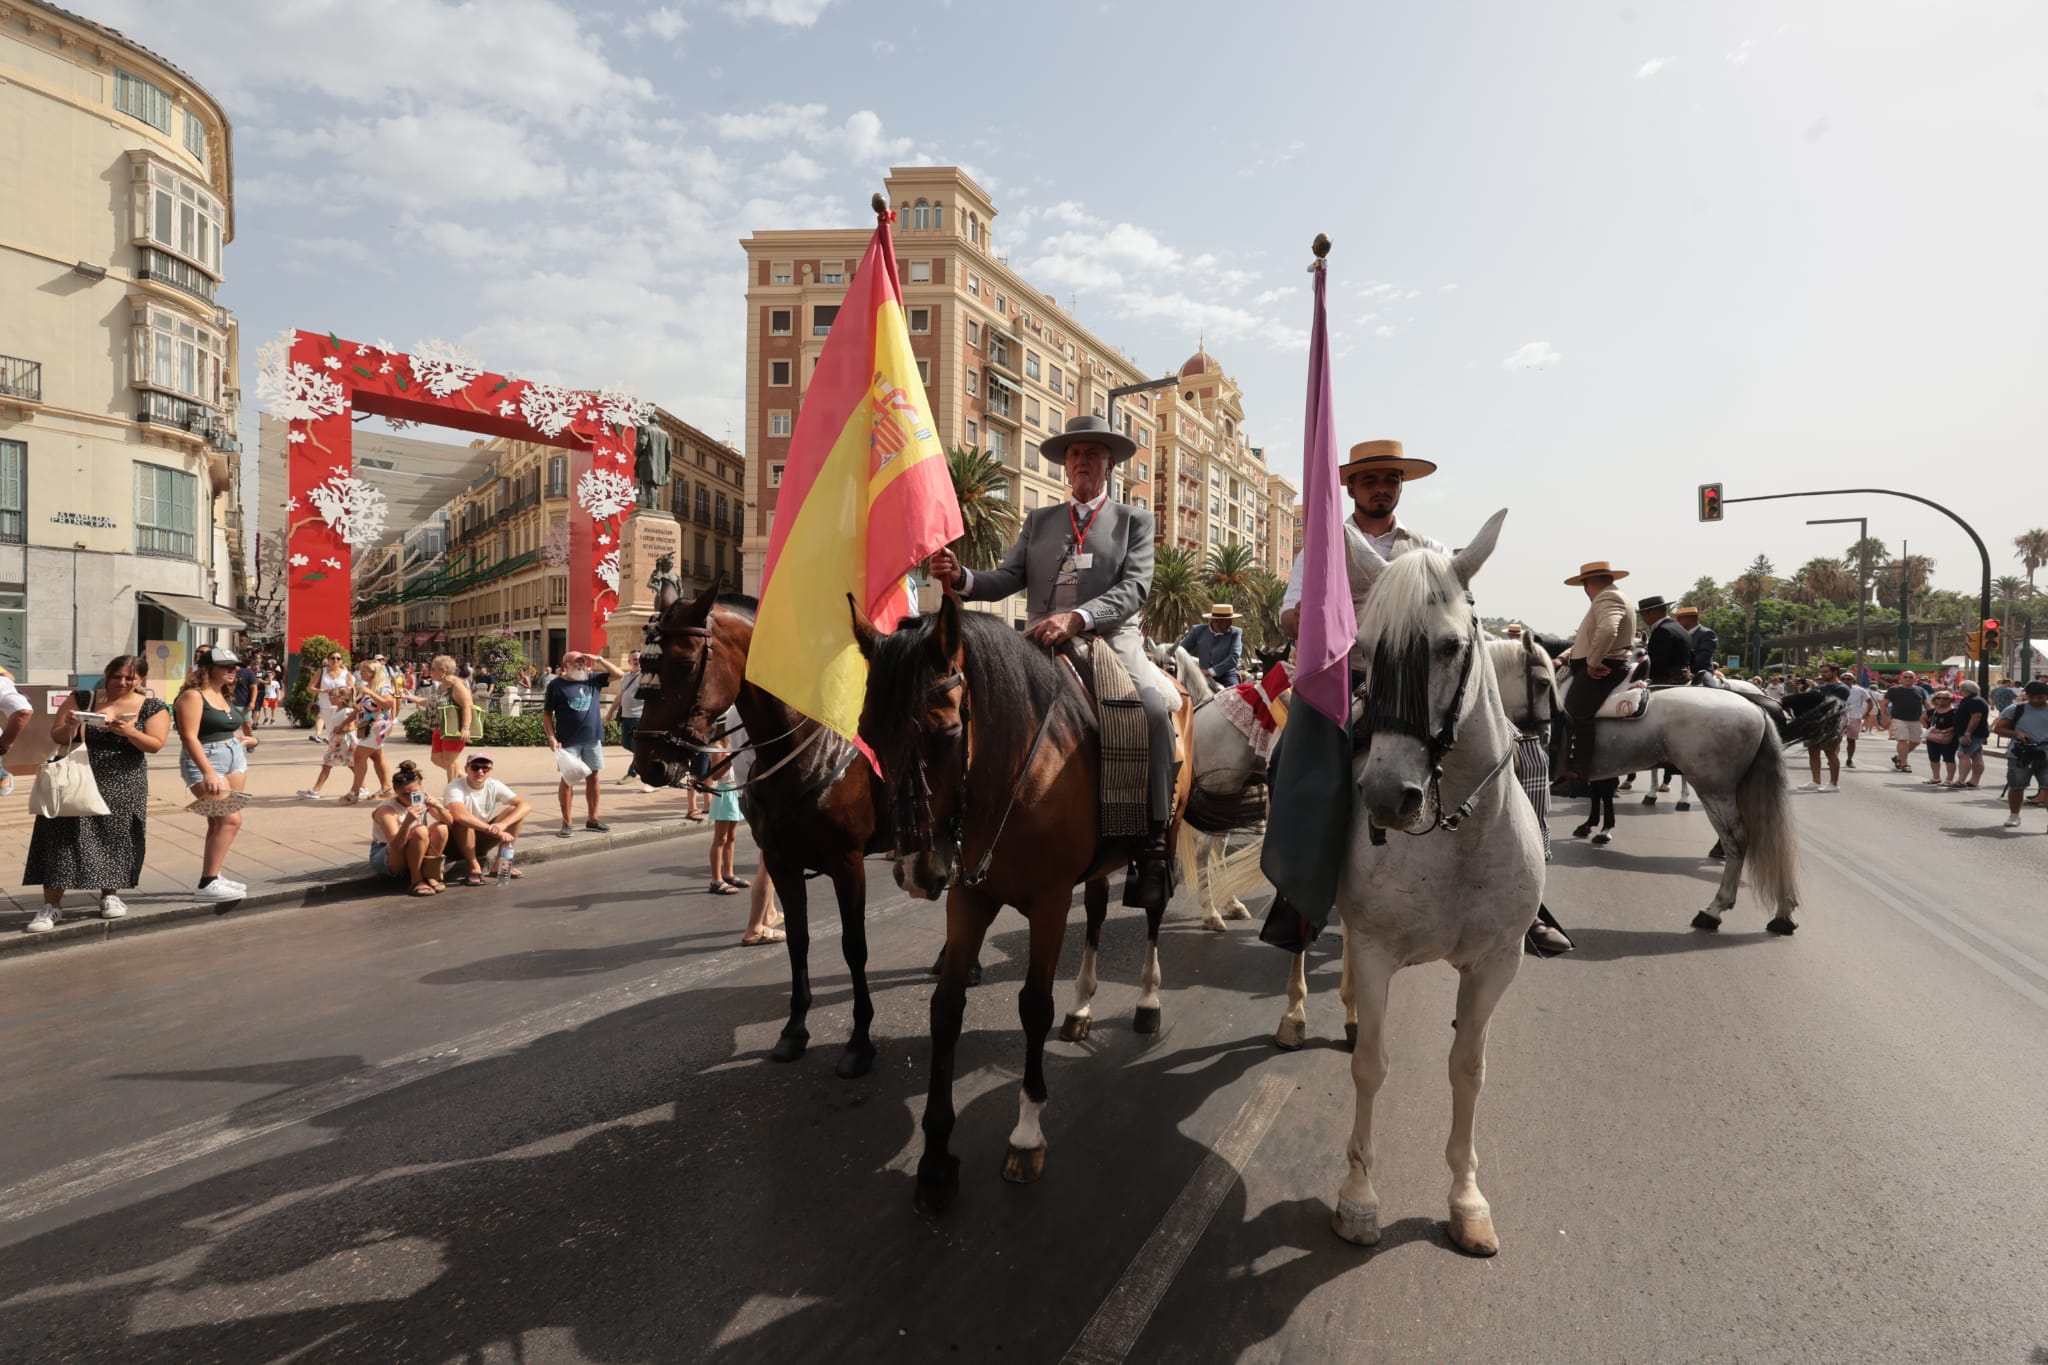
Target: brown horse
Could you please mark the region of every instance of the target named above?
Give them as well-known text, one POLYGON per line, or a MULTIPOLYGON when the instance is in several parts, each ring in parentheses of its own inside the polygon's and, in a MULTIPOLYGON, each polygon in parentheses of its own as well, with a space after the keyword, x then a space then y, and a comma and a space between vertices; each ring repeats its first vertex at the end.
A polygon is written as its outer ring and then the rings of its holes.
POLYGON ((637 770, 657 787, 682 780, 690 755, 712 742, 724 713, 736 704, 754 754, 753 772, 740 797, 752 834, 784 911, 792 979, 790 1016, 770 1057, 782 1063, 801 1058, 810 1039, 805 1020, 813 999, 808 971, 807 868, 831 877, 842 924, 842 947, 852 980, 854 1027, 836 1071, 851 1079, 868 1073, 877 1052, 869 1032, 874 1012, 866 975, 864 855, 879 841, 886 848, 888 829, 872 768, 855 746, 744 678, 754 626, 755 601, 735 594, 717 598, 715 585, 693 601, 670 603, 658 620, 660 692, 646 701, 636 743, 637 770))
MULTIPOLYGON (((1097 832, 1099 733, 1093 710, 1062 662, 994 616, 967 612, 947 593, 938 612, 882 635, 854 608, 856 636, 871 666, 859 729, 889 780, 897 839, 896 880, 908 891, 934 899, 946 892, 946 947, 930 1013, 933 1050, 914 1205, 928 1217, 944 1212, 959 1191, 959 1161, 947 1148, 956 1117, 952 1100, 954 1056, 962 1025, 969 964, 975 963, 986 932, 1003 905, 1017 906, 1029 923, 1028 966, 1018 1005, 1027 1051, 1018 1118, 1001 1172, 1006 1180, 1027 1184, 1042 1175, 1046 1145, 1039 1121, 1047 1099, 1042 1052, 1054 1015, 1052 988, 1074 886, 1087 881, 1091 949, 1082 967, 1082 1002, 1093 988, 1093 954, 1111 870, 1134 852, 1133 841, 1103 839, 1097 832)), ((1137 1030, 1157 1029, 1157 933, 1162 910, 1148 910, 1148 948, 1137 1030)), ((1185 735, 1189 709, 1183 692, 1180 717, 1185 735)), ((1175 812, 1186 799, 1184 766, 1175 812)))

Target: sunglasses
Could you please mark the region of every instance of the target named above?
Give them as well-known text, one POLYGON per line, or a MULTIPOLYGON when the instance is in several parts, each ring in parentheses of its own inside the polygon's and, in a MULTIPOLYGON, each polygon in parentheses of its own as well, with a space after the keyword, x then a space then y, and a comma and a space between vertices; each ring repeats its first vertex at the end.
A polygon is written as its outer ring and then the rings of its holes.
POLYGON ((473 772, 486 771, 490 771, 494 765, 487 763, 473 763, 468 766, 468 770, 473 772))

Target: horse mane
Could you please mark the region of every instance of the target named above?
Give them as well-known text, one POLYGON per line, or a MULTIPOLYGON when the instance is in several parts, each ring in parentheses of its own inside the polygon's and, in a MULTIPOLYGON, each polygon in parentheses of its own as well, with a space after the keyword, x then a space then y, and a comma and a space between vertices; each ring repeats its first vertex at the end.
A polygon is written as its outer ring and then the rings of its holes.
MULTIPOLYGON (((1079 731, 1086 714, 1078 688, 1061 674, 1062 667, 1051 654, 1000 619, 985 612, 957 612, 965 646, 963 669, 973 699, 977 749, 990 756, 1019 756, 1028 747, 1044 707, 1050 706, 1055 720, 1079 731)), ((931 673, 927 659, 929 642, 941 618, 935 614, 904 620, 895 631, 878 639, 870 662, 869 692, 863 714, 889 717, 896 723, 910 723, 924 712, 931 673)))
POLYGON ((720 593, 714 600, 715 606, 723 607, 754 621, 757 616, 759 602, 756 598, 737 592, 720 593))
POLYGON ((1377 575, 1359 623, 1361 641, 1370 637, 1381 649, 1425 632, 1445 605, 1461 631, 1470 630, 1471 608, 1464 585, 1458 580, 1451 556, 1419 548, 1393 558, 1377 575))

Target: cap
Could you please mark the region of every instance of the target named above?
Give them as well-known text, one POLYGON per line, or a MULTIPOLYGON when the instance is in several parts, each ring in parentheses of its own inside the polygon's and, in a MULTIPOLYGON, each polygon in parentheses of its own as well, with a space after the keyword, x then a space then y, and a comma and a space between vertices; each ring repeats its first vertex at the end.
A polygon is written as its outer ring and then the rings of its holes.
POLYGON ((237 654, 228 646, 206 646, 199 649, 195 654, 195 664, 200 667, 223 666, 239 666, 242 662, 237 654))
POLYGON ((2048 680, 2036 678, 2026 683, 2023 689, 2026 696, 2039 696, 2048 695, 2048 680))

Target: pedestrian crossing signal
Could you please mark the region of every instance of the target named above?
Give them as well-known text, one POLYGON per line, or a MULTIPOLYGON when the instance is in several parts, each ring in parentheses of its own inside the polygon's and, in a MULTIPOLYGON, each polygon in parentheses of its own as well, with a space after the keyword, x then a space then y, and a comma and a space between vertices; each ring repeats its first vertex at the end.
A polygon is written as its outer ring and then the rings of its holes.
POLYGON ((1978 657, 1989 657, 1995 659, 2002 658, 2002 645, 2000 623, 1997 619, 1985 619, 1980 635, 1980 652, 1978 657))
POLYGON ((1723 518, 1723 485, 1717 482, 1699 485, 1699 496, 1698 515, 1701 522, 1720 522, 1723 518))

